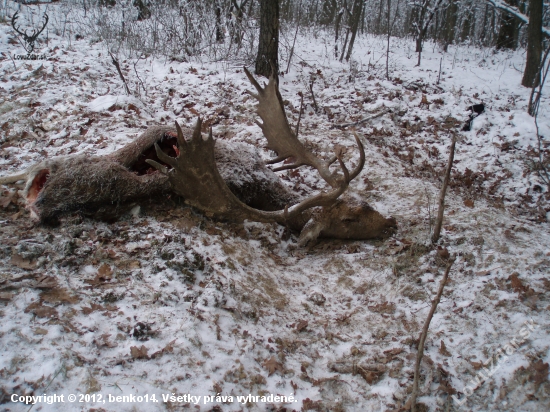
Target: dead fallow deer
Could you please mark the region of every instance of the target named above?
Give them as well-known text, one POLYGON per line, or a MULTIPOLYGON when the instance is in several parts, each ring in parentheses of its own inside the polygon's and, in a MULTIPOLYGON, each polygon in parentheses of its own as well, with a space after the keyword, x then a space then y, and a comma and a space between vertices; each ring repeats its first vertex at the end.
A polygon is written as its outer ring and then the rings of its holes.
POLYGON ((351 182, 362 170, 365 160, 363 146, 356 135, 360 156, 359 164, 350 172, 343 162, 341 150, 337 150, 335 156, 327 161, 319 159, 306 149, 290 129, 280 98, 276 82, 272 78, 263 89, 245 68, 245 72, 258 93, 249 93, 258 100, 258 114, 264 123, 258 123, 268 142, 268 147, 279 155, 267 164, 273 164, 292 157, 296 162, 274 169, 278 171, 308 165, 315 168, 330 187, 328 191, 303 199, 285 187, 275 173, 266 166, 253 146, 243 143, 214 141, 211 130, 206 141, 201 136, 201 119, 197 121, 194 131, 186 128, 154 127, 147 130, 133 142, 109 155, 103 156, 74 155, 45 160, 16 175, 0 178, 0 184, 26 180, 24 195, 32 217, 44 223, 56 222, 60 215, 75 212, 97 218, 113 220, 141 200, 166 196, 173 192, 183 197, 186 203, 215 219, 238 221, 248 220, 279 223, 301 233, 299 243, 303 245, 318 238, 361 239, 386 238, 396 231, 396 221, 392 218, 387 219, 366 204, 340 198, 351 182), (331 172, 329 168, 337 160, 342 172, 331 172))
MULTIPOLYGON (((201 120, 199 119, 189 142, 185 138, 183 132, 177 123, 178 156, 174 158, 168 155, 155 143, 156 155, 167 167, 154 160, 145 160, 168 178, 174 192, 182 196, 188 204, 215 218, 241 221, 248 220, 280 223, 301 231, 299 243, 303 245, 320 237, 347 239, 365 239, 389 237, 396 230, 396 221, 392 218, 386 218, 366 204, 340 200, 340 196, 347 190, 350 182, 360 174, 365 162, 364 148, 359 138, 355 135, 360 154, 359 164, 350 172, 342 160, 342 149, 337 149, 333 158, 326 161, 320 159, 307 150, 290 128, 275 79, 271 77, 267 85, 262 88, 246 68, 245 73, 258 93, 247 92, 258 101, 257 111, 263 123, 257 122, 267 140, 267 147, 277 153, 277 157, 267 163, 272 165, 293 157, 294 162, 277 168, 273 171, 291 169, 306 165, 315 168, 331 189, 297 202, 282 204, 281 197, 298 199, 290 194, 279 196, 279 210, 262 210, 244 202, 239 197, 239 186, 230 190, 231 180, 221 175, 216 162, 217 152, 211 129, 206 140, 201 136, 201 120), (340 165, 341 173, 331 171, 329 166, 337 160, 340 165), (321 208, 315 212, 312 208, 321 208)), ((262 176, 269 177, 268 171, 263 171, 262 176)))

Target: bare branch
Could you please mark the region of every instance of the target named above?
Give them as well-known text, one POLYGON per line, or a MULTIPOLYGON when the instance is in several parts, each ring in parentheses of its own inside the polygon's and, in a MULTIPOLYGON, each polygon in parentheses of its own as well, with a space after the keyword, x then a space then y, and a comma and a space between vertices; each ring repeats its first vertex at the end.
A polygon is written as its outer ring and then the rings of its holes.
MULTIPOLYGON (((526 15, 520 12, 518 8, 509 5, 502 2, 498 0, 484 0, 489 3, 494 7, 504 11, 514 16, 523 22, 527 24, 529 23, 529 17, 526 15)), ((550 37, 550 27, 544 27, 543 25, 542 30, 543 34, 550 37)))
POLYGON ((456 140, 456 136, 453 135, 452 143, 451 143, 448 163, 443 183, 440 194, 439 201, 439 206, 437 219, 435 225, 434 232, 432 236, 432 243, 436 243, 439 239, 443 220, 445 203, 445 197, 448 184, 450 179, 450 175, 453 164, 455 150, 456 140))
POLYGON ((385 114, 390 112, 391 110, 386 108, 380 112, 370 116, 364 118, 358 121, 349 123, 337 124, 330 126, 333 128, 343 128, 355 126, 375 119, 384 115, 385 114))
POLYGON ((450 258, 443 277, 440 283, 438 292, 432 303, 430 311, 424 325, 419 341, 415 367, 415 371, 412 394, 410 400, 410 407, 412 412, 416 412, 416 400, 417 396, 420 371, 420 366, 423 355, 425 342, 431 321, 438 305, 448 278, 449 273, 454 262, 454 258, 450 258))
POLYGON ((115 58, 111 52, 109 51, 110 57, 111 55, 112 62, 115 66, 120 77, 124 84, 127 95, 129 95, 131 94, 123 74, 120 67, 118 60, 116 59, 115 58))

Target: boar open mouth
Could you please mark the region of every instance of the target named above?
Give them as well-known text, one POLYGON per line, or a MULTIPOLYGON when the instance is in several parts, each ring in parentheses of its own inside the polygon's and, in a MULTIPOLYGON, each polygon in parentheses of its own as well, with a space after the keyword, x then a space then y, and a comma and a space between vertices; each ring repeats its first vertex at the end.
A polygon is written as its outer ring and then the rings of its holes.
MULTIPOLYGON (((158 158, 154 145, 153 144, 142 152, 137 160, 128 168, 139 176, 151 174, 159 172, 145 161, 152 160, 165 166, 170 169, 172 167, 158 158)), ((179 155, 179 151, 177 147, 177 135, 172 132, 165 132, 161 138, 156 143, 164 153, 171 157, 176 157, 179 155)))

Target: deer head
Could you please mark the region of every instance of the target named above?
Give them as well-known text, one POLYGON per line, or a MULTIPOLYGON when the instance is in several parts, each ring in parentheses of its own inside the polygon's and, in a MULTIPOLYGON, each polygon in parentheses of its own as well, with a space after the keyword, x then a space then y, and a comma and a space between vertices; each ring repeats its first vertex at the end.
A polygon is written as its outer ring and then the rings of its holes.
POLYGON ((11 24, 14 30, 22 37, 24 42, 23 46, 29 54, 33 52, 35 47, 34 43, 46 26, 49 20, 48 16, 45 12, 43 16, 44 22, 41 28, 33 31, 31 35, 27 34, 27 30, 23 31, 25 32, 20 31, 18 27, 16 27, 16 22, 18 18, 18 12, 15 12, 11 20, 11 24))

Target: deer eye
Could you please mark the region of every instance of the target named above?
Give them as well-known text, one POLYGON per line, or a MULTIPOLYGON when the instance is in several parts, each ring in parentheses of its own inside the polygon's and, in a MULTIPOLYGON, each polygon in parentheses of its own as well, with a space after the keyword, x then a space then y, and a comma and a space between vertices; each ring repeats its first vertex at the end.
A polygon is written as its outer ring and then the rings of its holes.
POLYGON ((352 218, 348 217, 344 218, 340 221, 347 223, 352 223, 357 222, 357 219, 352 218))

